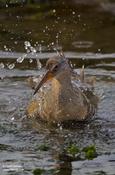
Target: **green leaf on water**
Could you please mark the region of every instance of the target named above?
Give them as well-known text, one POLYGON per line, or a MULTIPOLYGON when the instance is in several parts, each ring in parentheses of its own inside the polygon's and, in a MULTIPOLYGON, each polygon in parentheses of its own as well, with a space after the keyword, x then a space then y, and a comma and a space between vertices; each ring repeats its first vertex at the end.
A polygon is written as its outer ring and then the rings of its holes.
POLYGON ((74 155, 80 152, 80 151, 78 147, 74 144, 70 145, 67 149, 67 153, 71 154, 72 156, 76 156, 74 155))
POLYGON ((97 154, 95 145, 91 145, 91 146, 84 147, 82 150, 84 153, 85 151, 85 157, 90 160, 91 160, 96 157, 97 157, 97 154))

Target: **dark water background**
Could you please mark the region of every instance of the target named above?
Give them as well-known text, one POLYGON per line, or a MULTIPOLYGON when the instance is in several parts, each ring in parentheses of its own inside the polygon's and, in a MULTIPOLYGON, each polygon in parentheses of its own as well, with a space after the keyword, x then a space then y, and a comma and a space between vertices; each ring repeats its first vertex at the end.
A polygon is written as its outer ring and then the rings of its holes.
POLYGON ((25 174, 31 175, 33 170, 36 168, 42 168, 46 170, 45 174, 66 175, 115 175, 115 5, 114 1, 79 1, 76 0, 70 3, 67 1, 47 3, 22 5, 7 5, 4 7, 0 8, 0 165, 1 175, 27 175, 25 174), (99 95, 101 99, 99 104, 99 108, 95 117, 94 121, 81 127, 77 127, 73 129, 52 128, 48 128, 48 126, 38 126, 31 124, 31 122, 23 120, 25 114, 25 110, 29 100, 31 99, 33 90, 28 85, 27 78, 31 76, 36 76, 42 74, 42 70, 39 68, 41 64, 37 61, 39 58, 43 66, 47 58, 56 54, 55 47, 62 48, 68 58, 72 60, 73 65, 76 70, 80 68, 84 64, 86 68, 86 76, 95 75, 97 79, 96 87, 96 91, 99 95), (74 161, 61 160, 59 156, 60 152, 70 143, 74 143, 80 147, 95 144, 98 153, 98 157, 92 160, 74 161), (46 152, 37 150, 38 146, 42 144, 48 144, 50 149, 46 152))

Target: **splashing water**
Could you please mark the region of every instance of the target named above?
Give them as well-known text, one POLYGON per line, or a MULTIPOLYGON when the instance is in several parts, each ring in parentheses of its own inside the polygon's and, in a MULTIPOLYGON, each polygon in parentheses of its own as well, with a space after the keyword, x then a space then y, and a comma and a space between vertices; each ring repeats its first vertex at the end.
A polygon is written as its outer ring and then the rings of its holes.
POLYGON ((37 68, 40 69, 42 68, 42 65, 39 59, 36 59, 37 63, 37 68))
POLYGON ((39 48, 39 52, 42 53, 42 45, 40 43, 39 48))
POLYGON ((5 66, 3 63, 0 63, 0 69, 3 69, 5 66))
POLYGON ((15 64, 13 62, 12 64, 8 64, 7 66, 11 71, 15 66, 15 64))
POLYGON ((27 55, 28 54, 23 54, 22 56, 17 59, 17 63, 22 63, 26 57, 27 55))
POLYGON ((31 43, 28 41, 26 41, 24 42, 25 48, 30 47, 31 47, 31 43))
MULTIPOLYGON (((25 47, 25 51, 26 49, 27 53, 30 53, 35 54, 37 51, 35 47, 33 47, 29 41, 25 41, 24 43, 25 47)), ((37 68, 40 69, 41 69, 42 65, 39 59, 36 58, 37 64, 37 68)), ((38 49, 41 54, 42 50, 42 45, 40 44, 37 45, 39 46, 38 49)), ((19 62, 20 60, 23 61, 23 57, 24 59, 27 55, 26 53, 25 56, 20 58, 19 57, 19 62), (21 60, 21 58, 22 58, 22 59, 21 60)), ((32 63, 33 61, 31 58, 29 62, 32 63)))
POLYGON ((29 59, 29 62, 32 63, 34 61, 31 59, 29 59))
POLYGON ((31 46, 30 49, 31 53, 36 53, 37 52, 35 48, 31 46))
POLYGON ((36 53, 37 52, 35 48, 36 47, 33 47, 29 41, 25 41, 24 44, 25 49, 27 53, 31 53, 29 52, 33 53, 36 53))

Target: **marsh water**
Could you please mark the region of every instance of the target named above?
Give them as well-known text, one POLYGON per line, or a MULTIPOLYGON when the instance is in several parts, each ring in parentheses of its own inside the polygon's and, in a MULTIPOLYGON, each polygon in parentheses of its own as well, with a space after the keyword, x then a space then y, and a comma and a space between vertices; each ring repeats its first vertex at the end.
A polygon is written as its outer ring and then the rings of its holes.
POLYGON ((18 6, 1 8, 0 11, 0 175, 31 175, 36 168, 45 169, 46 171, 42 174, 69 175, 115 175, 115 3, 112 1, 97 1, 97 3, 87 4, 77 3, 73 4, 61 3, 34 5, 18 6), (50 127, 45 124, 40 125, 27 120, 25 114, 26 107, 29 101, 32 97, 33 91, 29 85, 27 79, 32 76, 42 75, 43 71, 41 65, 43 66, 48 58, 56 54, 56 48, 61 49, 65 52, 66 57, 70 59, 76 72, 77 70, 78 72, 82 65, 85 65, 85 72, 86 76, 96 76, 96 81, 95 90, 100 98, 98 109, 93 120, 89 123, 77 125, 73 128, 50 127), (97 157, 92 160, 69 160, 64 156, 60 156, 63 151, 70 143, 74 144, 82 148, 89 145, 95 145, 98 155, 97 157), (49 149, 46 151, 39 150, 38 147, 44 144, 48 145, 49 149))

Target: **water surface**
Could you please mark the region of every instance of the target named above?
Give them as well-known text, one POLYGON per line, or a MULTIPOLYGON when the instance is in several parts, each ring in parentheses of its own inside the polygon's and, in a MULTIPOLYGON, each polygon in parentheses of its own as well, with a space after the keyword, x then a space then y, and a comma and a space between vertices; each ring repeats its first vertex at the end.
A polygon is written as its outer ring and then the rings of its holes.
POLYGON ((0 95, 0 167, 2 175, 9 174, 11 175, 16 174, 23 175, 27 174, 31 175, 35 168, 42 168, 47 171, 43 174, 68 175, 80 174, 85 175, 114 175, 115 173, 115 51, 114 47, 115 35, 115 17, 113 11, 109 10, 105 10, 108 4, 106 2, 105 6, 99 5, 86 6, 80 5, 69 6, 60 5, 41 8, 30 6, 0 9, 0 14, 0 95), (30 121, 25 120, 25 110, 29 100, 31 99, 33 91, 28 85, 27 80, 28 77, 41 75, 43 72, 37 60, 39 59, 43 66, 47 58, 56 54, 55 47, 63 49, 66 55, 72 62, 74 68, 77 72, 84 63, 85 67, 85 72, 86 76, 96 76, 97 81, 95 89, 100 98, 99 107, 96 115, 93 121, 82 126, 77 126, 73 129, 67 128, 50 128, 44 124, 44 125, 35 124, 30 121), (98 157, 92 160, 76 161, 69 161, 59 156, 63 149, 65 147, 71 143, 74 143, 80 147, 95 144, 98 153, 98 157), (37 149, 40 144, 47 144, 50 149, 45 152, 37 149))

